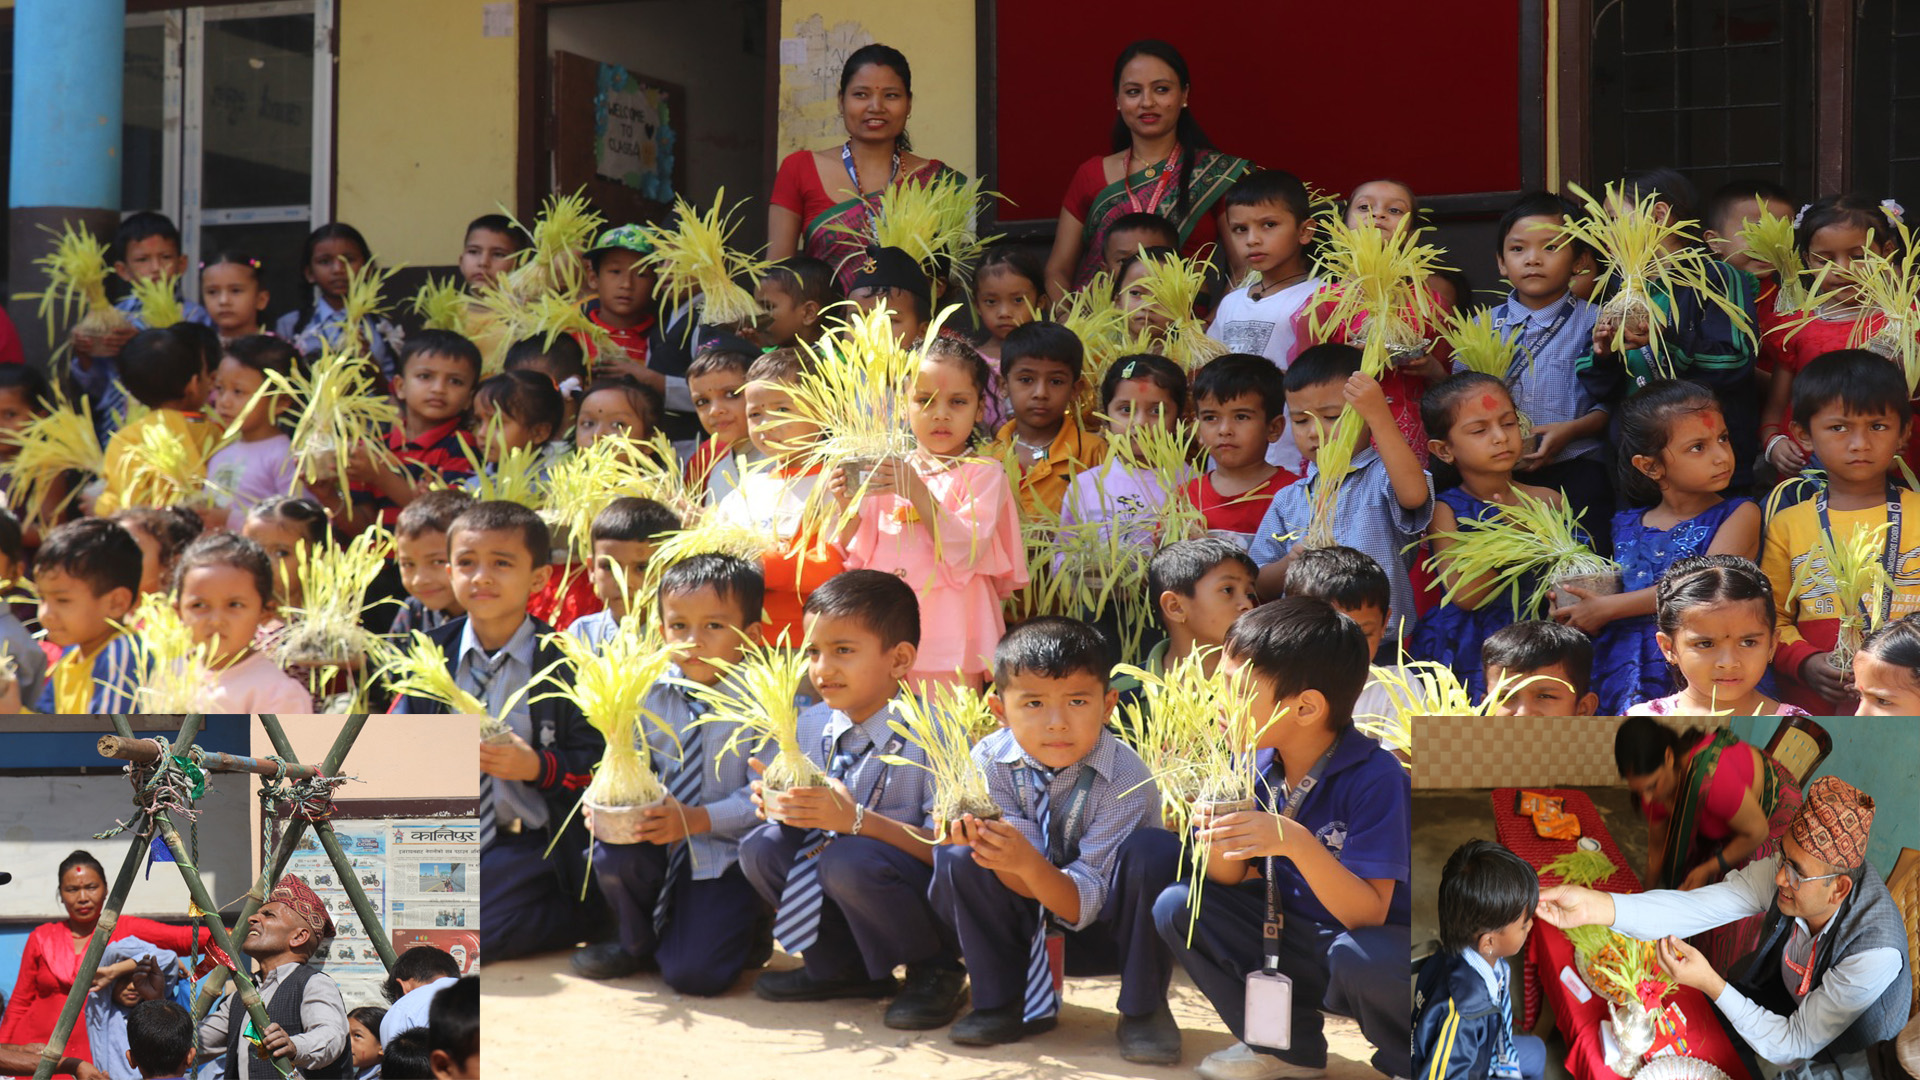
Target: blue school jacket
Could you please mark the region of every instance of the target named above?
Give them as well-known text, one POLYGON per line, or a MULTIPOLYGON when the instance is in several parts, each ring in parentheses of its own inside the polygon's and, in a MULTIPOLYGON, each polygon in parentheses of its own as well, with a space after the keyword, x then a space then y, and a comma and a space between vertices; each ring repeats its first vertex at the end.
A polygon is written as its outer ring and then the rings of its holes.
POLYGON ((1499 1009, 1488 990, 1483 976, 1458 952, 1443 952, 1430 958, 1421 969, 1414 994, 1413 1080, 1475 1080, 1489 1075, 1501 1018, 1499 1009))

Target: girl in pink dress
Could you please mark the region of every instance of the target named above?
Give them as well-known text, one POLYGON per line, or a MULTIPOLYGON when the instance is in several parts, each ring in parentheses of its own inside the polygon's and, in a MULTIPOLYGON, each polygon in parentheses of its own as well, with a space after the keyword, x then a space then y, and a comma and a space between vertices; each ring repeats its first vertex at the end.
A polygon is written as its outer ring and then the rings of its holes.
MULTIPOLYGON (((1029 581, 1014 493, 1001 463, 968 454, 989 382, 987 364, 970 345, 941 337, 928 345, 906 410, 918 449, 907 459, 882 462, 872 470, 855 515, 841 534, 846 566, 895 572, 918 593, 923 634, 912 675, 916 684, 961 682, 981 688, 995 647, 1005 630, 1003 602, 1029 581)), ((842 470, 834 470, 827 478, 828 490, 842 507, 849 506, 853 493, 842 470)))
POLYGON ((1655 585, 1657 641, 1664 656, 1685 685, 1678 694, 1630 706, 1627 715, 1808 715, 1805 711, 1762 694, 1757 687, 1772 661, 1775 644, 1775 601, 1769 580, 1751 560, 1731 555, 1704 555, 1678 560, 1655 585))
POLYGON ((259 544, 235 533, 215 532, 194 541, 181 556, 174 581, 175 606, 197 645, 210 644, 211 655, 205 707, 209 712, 305 714, 315 712, 312 697, 304 686, 281 670, 270 656, 253 647, 257 631, 274 610, 273 572, 269 558, 259 544))

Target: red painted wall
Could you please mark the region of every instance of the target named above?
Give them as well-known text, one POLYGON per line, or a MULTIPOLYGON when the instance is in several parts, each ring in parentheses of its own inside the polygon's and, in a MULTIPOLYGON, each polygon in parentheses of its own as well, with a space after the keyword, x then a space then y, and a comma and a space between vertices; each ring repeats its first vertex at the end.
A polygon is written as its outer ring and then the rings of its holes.
POLYGON ((1218 147, 1266 166, 1289 169, 1320 189, 1343 193, 1369 178, 1394 175, 1423 196, 1513 190, 1520 186, 1519 5, 1512 0, 1378 0, 1370 4, 1283 0, 1006 0, 997 4, 997 168, 987 183, 1016 203, 1001 210, 1003 220, 1053 219, 1074 169, 1087 157, 1110 150, 1112 61, 1126 44, 1141 37, 1161 37, 1183 52, 1191 73, 1191 110, 1218 147))

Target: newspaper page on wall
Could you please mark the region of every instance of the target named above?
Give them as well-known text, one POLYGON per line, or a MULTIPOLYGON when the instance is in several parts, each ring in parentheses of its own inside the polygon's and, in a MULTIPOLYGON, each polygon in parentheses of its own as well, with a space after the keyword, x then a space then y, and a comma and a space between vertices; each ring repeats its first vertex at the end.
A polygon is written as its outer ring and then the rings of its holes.
MULTIPOLYGON (((386 1004, 380 988, 388 976, 367 929, 363 927, 336 869, 311 831, 304 834, 286 869, 304 878, 325 904, 337 931, 322 955, 326 972, 339 984, 347 1008, 386 1004)), ((379 819, 363 820, 336 819, 332 823, 334 833, 374 911, 386 917, 387 822, 379 819)))
POLYGON ((480 898, 479 829, 475 818, 432 818, 389 822, 387 890, 390 914, 388 926, 397 953, 417 945, 433 945, 451 954, 464 974, 476 971, 479 960, 480 898))

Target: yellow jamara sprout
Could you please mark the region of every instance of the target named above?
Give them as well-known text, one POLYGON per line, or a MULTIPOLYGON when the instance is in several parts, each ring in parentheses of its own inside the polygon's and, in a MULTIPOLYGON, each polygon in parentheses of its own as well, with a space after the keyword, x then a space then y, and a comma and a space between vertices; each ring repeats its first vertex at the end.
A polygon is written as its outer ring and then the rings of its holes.
POLYGON ((923 180, 903 178, 881 192, 874 210, 863 227, 839 225, 830 227, 865 243, 903 250, 924 267, 947 266, 962 274, 976 260, 985 246, 1000 237, 978 237, 973 224, 985 200, 998 197, 996 193, 983 191, 981 179, 968 180, 957 173, 945 170, 923 180))
POLYGON ((122 505, 129 507, 165 507, 177 504, 201 505, 208 500, 207 461, 226 440, 193 441, 184 437, 181 431, 163 423, 151 423, 140 427, 138 439, 124 443, 125 486, 121 494, 122 505))
POLYGON ((542 468, 546 455, 546 446, 535 442, 519 448, 505 448, 500 418, 497 414, 482 433, 482 440, 489 449, 495 450, 495 462, 487 463, 482 457, 483 452, 469 443, 462 442, 461 450, 472 469, 470 487, 475 501, 510 501, 536 510, 544 503, 540 492, 542 468))
POLYGON ((1431 558, 1446 588, 1442 603, 1456 603, 1464 586, 1484 580, 1478 591, 1487 594, 1507 590, 1516 618, 1530 618, 1543 610, 1556 580, 1587 575, 1619 575, 1620 565, 1594 553, 1581 532, 1578 510, 1569 501, 1551 502, 1514 490, 1515 503, 1497 505, 1481 520, 1459 523, 1458 529, 1433 533, 1429 539, 1445 539, 1451 542, 1431 558), (1536 582, 1524 597, 1522 589, 1530 579, 1536 582))
POLYGON ((57 505, 46 505, 69 471, 100 475, 104 473, 105 457, 86 398, 71 404, 57 382, 53 384, 53 407, 44 415, 31 418, 16 430, 0 431, 0 444, 16 448, 10 459, 0 463, 0 470, 10 477, 9 503, 23 519, 58 520, 79 492, 79 485, 72 485, 57 505))
POLYGON ((1828 663, 1842 672, 1851 671, 1853 657, 1862 645, 1866 635, 1880 626, 1885 609, 1885 599, 1894 586, 1881 559, 1892 523, 1887 522, 1871 528, 1855 527, 1843 540, 1823 529, 1807 563, 1811 579, 1805 586, 1797 574, 1785 602, 1790 606, 1810 589, 1832 586, 1839 631, 1836 646, 1829 654, 1828 663))
POLYGON ((1368 224, 1350 228, 1338 215, 1329 215, 1318 222, 1320 238, 1315 274, 1336 284, 1330 305, 1315 306, 1308 324, 1314 341, 1329 340, 1337 328, 1356 327, 1354 344, 1363 346, 1362 370, 1379 379, 1400 359, 1425 355, 1433 345, 1424 328, 1437 322, 1438 306, 1425 283, 1434 271, 1445 268, 1440 261, 1444 249, 1420 242, 1427 231, 1409 224, 1391 233, 1368 224))
POLYGON ((132 294, 139 306, 139 320, 149 329, 161 329, 178 324, 185 318, 183 305, 178 295, 179 276, 162 272, 154 277, 134 280, 131 284, 132 294))
MULTIPOLYGON (((47 322, 49 344, 56 342, 58 322, 71 320, 77 307, 82 317, 73 328, 76 333, 96 337, 134 328, 131 319, 107 300, 105 282, 111 271, 106 258, 110 245, 95 240, 89 232, 68 220, 57 233, 45 224, 40 227, 55 238, 53 249, 33 262, 47 277, 47 287, 41 294, 17 293, 15 299, 39 299, 38 315, 47 322)), ((53 355, 56 360, 63 355, 71 343, 65 343, 53 355)))
MULTIPOLYGON (((1475 313, 1462 310, 1448 313, 1440 336, 1449 345, 1456 368, 1462 368, 1504 380, 1512 370, 1514 360, 1520 352, 1518 334, 1510 336, 1494 323, 1492 308, 1475 313)), ((1526 359, 1530 370, 1535 359, 1529 354, 1526 359)))
POLYGON ((548 293, 572 294, 580 289, 583 277, 581 256, 606 220, 590 206, 583 187, 573 195, 550 195, 530 230, 515 220, 514 225, 530 235, 532 245, 518 254, 520 265, 502 277, 501 284, 509 293, 525 302, 548 293))
POLYGON ((655 226, 642 229, 654 249, 641 262, 658 273, 655 289, 662 311, 672 311, 699 295, 704 296, 703 321, 709 325, 723 325, 758 318, 762 311, 752 292, 738 283, 741 278, 756 280, 767 272, 769 265, 764 260, 727 248, 727 241, 738 226, 730 211, 723 211, 725 190, 717 190, 714 205, 703 216, 682 198, 676 196, 672 226, 655 226))
POLYGON ((881 759, 886 765, 919 768, 931 774, 934 790, 933 810, 935 843, 947 838, 949 825, 968 813, 981 820, 999 818, 1003 813, 991 795, 986 774, 973 755, 973 745, 979 735, 998 726, 984 694, 969 687, 942 683, 928 686, 924 695, 902 694, 896 701, 905 720, 889 719, 888 725, 897 735, 921 748, 927 760, 925 764, 899 755, 883 755, 881 759))
POLYGON ((482 316, 489 321, 489 338, 491 345, 483 357, 483 377, 497 374, 504 370, 506 355, 514 343, 530 338, 541 337, 543 349, 550 349, 560 336, 569 334, 584 338, 591 355, 602 356, 618 349, 607 330, 587 315, 577 291, 548 292, 529 298, 520 296, 504 286, 496 285, 482 290, 477 302, 482 316))
POLYGON ((1619 188, 1609 184, 1601 201, 1575 184, 1569 183, 1569 190, 1585 204, 1586 216, 1565 221, 1560 232, 1593 248, 1604 267, 1595 291, 1608 295, 1599 318, 1615 327, 1613 350, 1624 354, 1627 329, 1646 332, 1654 372, 1665 379, 1679 377, 1660 332, 1672 325, 1671 304, 1659 302, 1681 290, 1693 290, 1704 303, 1710 303, 1726 314, 1738 332, 1752 337, 1751 319, 1713 283, 1710 257, 1695 244, 1690 222, 1656 216, 1655 205, 1669 205, 1654 191, 1633 202, 1619 188))
POLYGON ((454 277, 429 278, 417 292, 411 302, 411 307, 415 314, 421 317, 424 328, 449 331, 468 336, 472 299, 461 288, 454 277))
POLYGON ((610 498, 625 496, 645 497, 666 506, 684 523, 694 521, 702 511, 701 496, 689 484, 664 433, 658 432, 644 442, 623 434, 604 435, 586 447, 561 457, 550 469, 540 487, 540 515, 553 528, 557 547, 563 542, 582 563, 592 558, 591 524, 610 498))
POLYGON ((1204 323, 1195 315, 1196 304, 1205 288, 1210 247, 1188 260, 1175 253, 1159 257, 1145 256, 1142 260, 1148 268, 1137 283, 1147 297, 1150 306, 1171 320, 1166 329, 1157 335, 1159 348, 1144 351, 1157 352, 1173 360, 1191 374, 1209 361, 1229 351, 1225 345, 1207 336, 1204 323))
POLYGON ((145 713, 184 713, 204 711, 215 652, 221 645, 217 638, 196 645, 192 632, 178 613, 168 591, 144 595, 126 624, 139 630, 127 635, 136 652, 138 670, 143 672, 135 697, 135 711, 145 713))
POLYGON ((1381 743, 1411 769, 1413 718, 1424 716, 1492 716, 1520 689, 1548 676, 1504 676, 1490 684, 1483 701, 1475 702, 1469 689, 1452 668, 1433 661, 1404 661, 1396 666, 1371 668, 1370 680, 1386 687, 1391 702, 1389 714, 1355 715, 1355 729, 1381 743))
POLYGON ((385 313, 387 308, 382 295, 385 284, 401 266, 382 267, 371 260, 357 268, 348 265, 348 284, 343 303, 343 321, 348 343, 347 349, 369 355, 374 343, 366 338, 367 322, 385 313))
POLYGON ((289 400, 285 414, 298 417, 291 439, 298 474, 293 489, 332 481, 338 484, 343 500, 347 493, 349 460, 355 451, 365 450, 376 468, 399 470, 399 462, 386 444, 385 433, 400 424, 399 410, 380 383, 378 369, 362 355, 332 344, 324 344, 321 355, 310 365, 295 365, 291 373, 265 372, 262 385, 241 416, 270 394, 284 394, 289 400))
POLYGON ((1331 426, 1316 416, 1312 420, 1321 436, 1312 464, 1316 473, 1310 495, 1311 518, 1301 542, 1306 547, 1329 547, 1338 544, 1334 534, 1334 513, 1345 481, 1352 473, 1354 456, 1359 452, 1365 432, 1365 423, 1352 405, 1346 405, 1331 426))
POLYGON ((393 551, 393 537, 385 530, 376 526, 361 533, 345 546, 329 541, 311 545, 303 540, 295 547, 295 571, 301 584, 303 603, 284 608, 288 629, 280 649, 280 663, 316 667, 351 667, 370 652, 377 637, 362 624, 365 596, 393 551))
POLYGON ((606 750, 582 799, 587 804, 600 807, 643 806, 657 801, 667 793, 651 767, 642 720, 665 732, 677 748, 680 741, 669 724, 645 704, 651 689, 664 678, 685 646, 665 643, 656 635, 642 632, 640 619, 631 613, 614 635, 597 647, 569 633, 555 633, 546 638, 561 654, 563 659, 534 681, 554 688, 530 699, 531 704, 553 699, 569 700, 605 738, 606 750))
POLYGON ((721 521, 708 513, 690 528, 666 534, 655 546, 641 593, 645 596, 653 595, 664 572, 677 563, 695 555, 706 554, 726 554, 757 564, 766 556, 780 550, 784 546, 779 536, 768 530, 721 521))
POLYGON ((1869 231, 1863 255, 1855 260, 1847 274, 1829 290, 1821 287, 1831 267, 1823 269, 1812 285, 1809 306, 1858 307, 1871 314, 1857 320, 1849 337, 1849 347, 1867 349, 1888 357, 1901 366, 1911 393, 1920 387, 1920 251, 1915 251, 1915 237, 1903 221, 1893 223, 1898 240, 1892 253, 1883 254, 1878 248, 1883 243, 1869 231))
POLYGON ((1773 306, 1776 313, 1785 313, 1797 310, 1804 306, 1809 296, 1805 280, 1806 268, 1795 243, 1795 232, 1791 218, 1772 214, 1765 199, 1756 194, 1754 198, 1759 217, 1744 224, 1737 234, 1745 241, 1750 257, 1772 267, 1777 290, 1773 306))
POLYGON ((764 790, 776 792, 823 785, 825 777, 798 742, 799 707, 796 698, 807 667, 801 650, 793 647, 784 639, 772 644, 746 642, 737 661, 709 660, 723 675, 712 687, 689 684, 688 688, 710 711, 696 722, 731 725, 729 736, 715 760, 766 740, 778 748, 761 777, 764 790))
MULTIPOLYGON (((380 638, 374 639, 373 655, 387 685, 395 695, 421 698, 439 704, 454 714, 486 717, 490 714, 485 704, 478 698, 458 685, 454 672, 447 663, 445 651, 420 630, 413 630, 404 642, 395 642, 380 638)), ((498 733, 498 725, 482 724, 482 734, 498 733)), ((529 691, 530 683, 516 691, 516 697, 529 691)))

